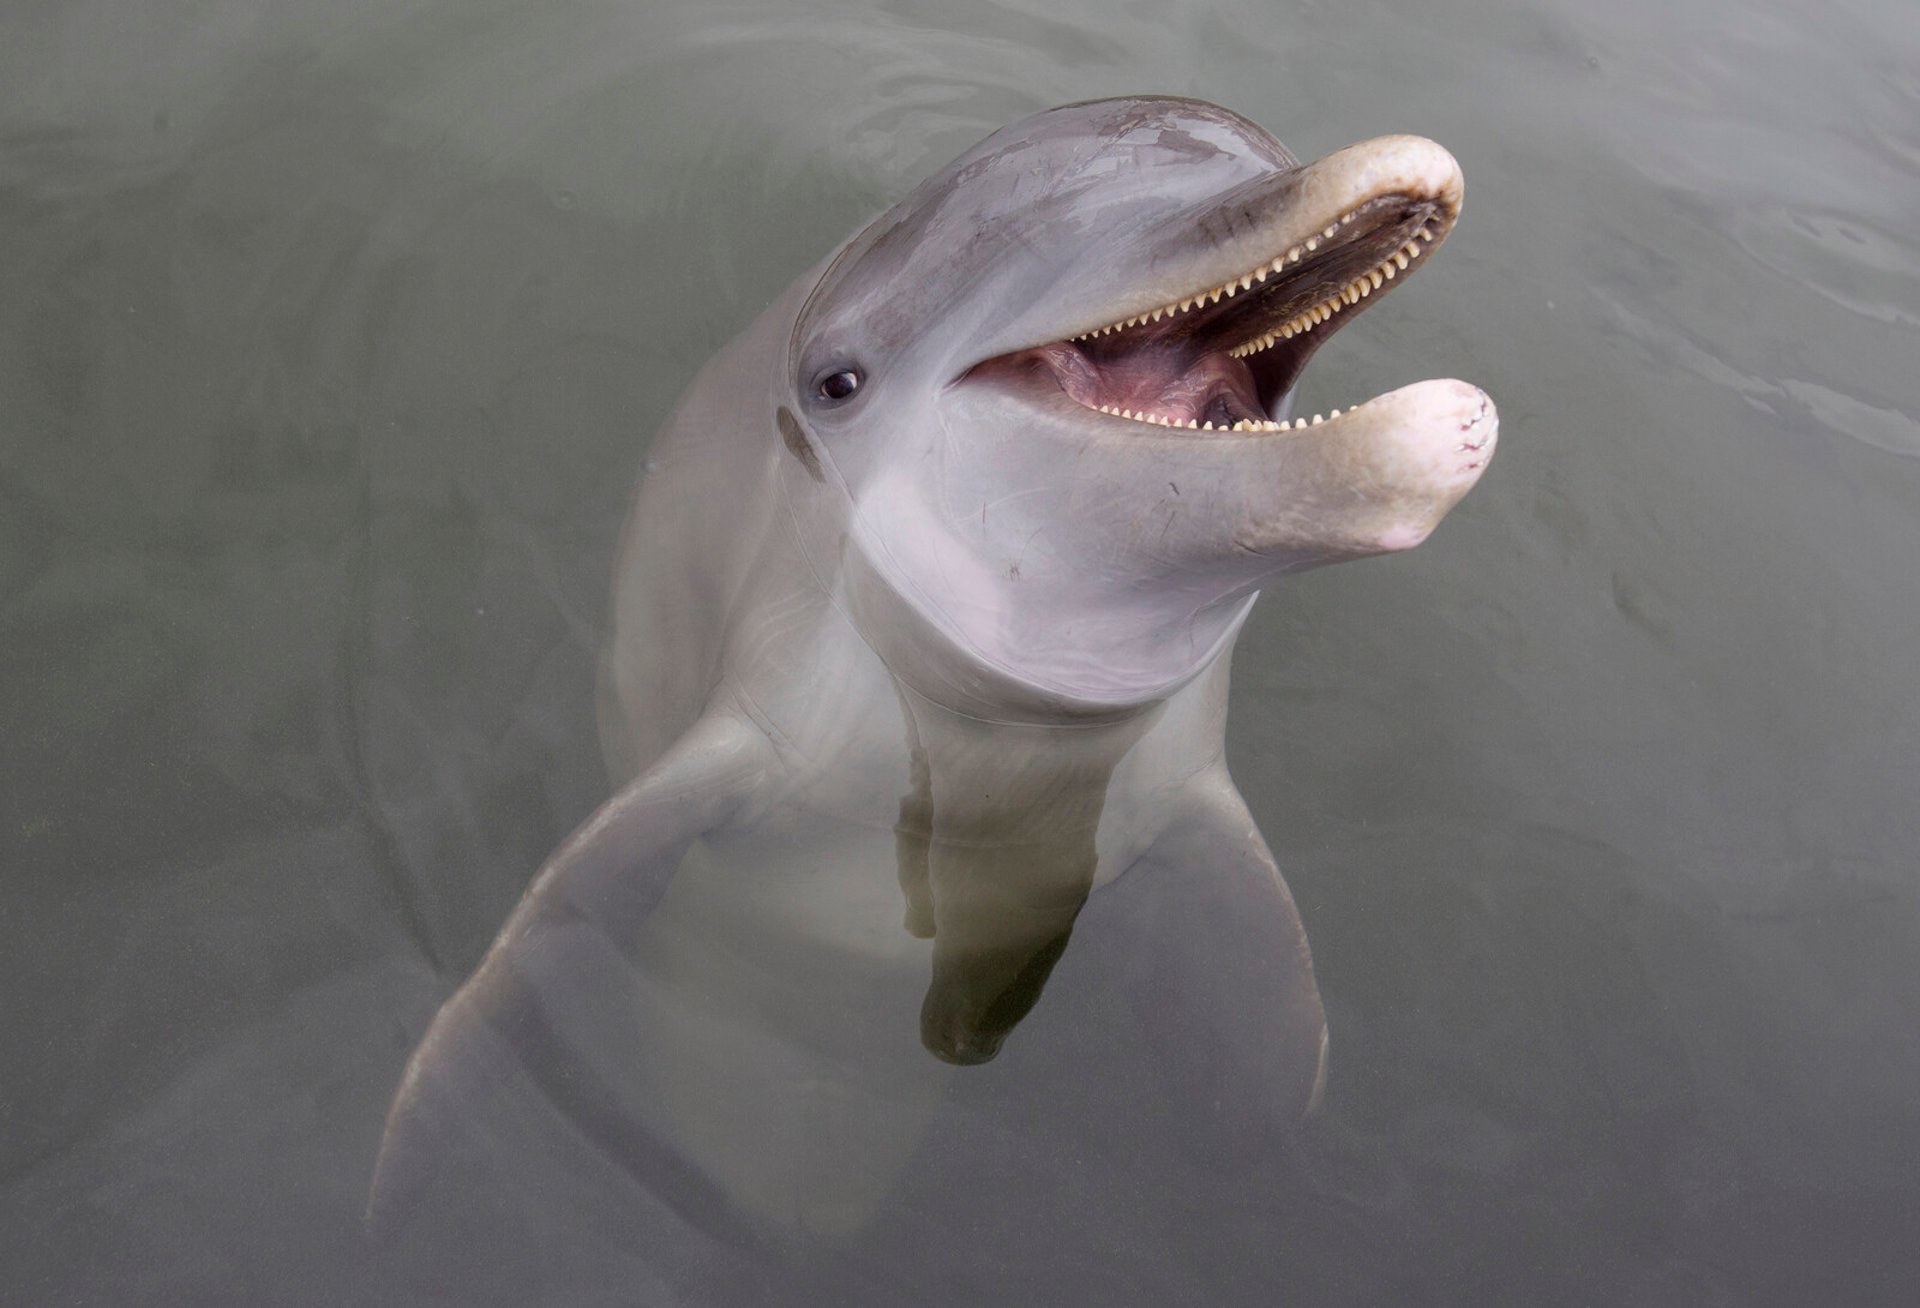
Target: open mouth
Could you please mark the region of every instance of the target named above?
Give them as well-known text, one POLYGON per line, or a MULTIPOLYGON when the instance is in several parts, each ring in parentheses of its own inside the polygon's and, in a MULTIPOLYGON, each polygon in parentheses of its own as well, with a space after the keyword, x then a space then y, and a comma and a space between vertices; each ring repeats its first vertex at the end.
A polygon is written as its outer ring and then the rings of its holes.
MULTIPOLYGON (((1207 432, 1277 431, 1319 424, 1343 412, 1277 421, 1276 416, 1313 351, 1367 302, 1412 270, 1450 230, 1458 214, 1458 189, 1448 193, 1375 195, 1272 254, 1265 262, 1180 300, 1063 339, 987 359, 970 375, 1033 388, 1055 387, 1076 403, 1119 420, 1207 432)), ((1299 226, 1297 213, 1286 225, 1299 226)))

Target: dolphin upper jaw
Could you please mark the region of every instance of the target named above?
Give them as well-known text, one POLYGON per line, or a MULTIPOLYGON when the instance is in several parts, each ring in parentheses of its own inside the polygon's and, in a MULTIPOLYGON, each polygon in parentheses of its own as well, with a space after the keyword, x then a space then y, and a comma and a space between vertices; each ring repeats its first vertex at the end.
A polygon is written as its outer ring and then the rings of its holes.
MULTIPOLYGON (((1373 271, 1415 239, 1416 258, 1442 243, 1458 219, 1464 198, 1464 177, 1452 154, 1430 139, 1395 134, 1356 143, 1309 164, 1264 171, 1218 192, 1197 194, 1175 209, 1080 242, 1072 253, 1020 267, 1019 281, 1034 292, 1030 306, 981 325, 979 334, 966 339, 957 376, 985 361, 1057 340, 1074 339, 1167 310, 1167 319, 1192 314, 1192 300, 1213 296, 1197 317, 1237 318, 1247 324, 1241 346, 1328 298, 1359 275, 1373 271)), ((1300 339, 1319 343, 1309 328, 1300 339)))

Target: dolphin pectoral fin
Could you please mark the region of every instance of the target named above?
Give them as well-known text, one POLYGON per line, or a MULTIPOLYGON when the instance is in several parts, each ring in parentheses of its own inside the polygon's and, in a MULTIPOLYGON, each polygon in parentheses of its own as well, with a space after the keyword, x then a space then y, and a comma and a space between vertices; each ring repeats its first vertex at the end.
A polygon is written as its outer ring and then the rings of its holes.
POLYGON ((1164 1052, 1160 1063, 1180 1099, 1204 1106, 1230 1138, 1246 1141, 1292 1126, 1318 1106, 1324 1083, 1327 1044, 1325 1019, 1302 920, 1271 854, 1224 766, 1202 773, 1188 784, 1172 821, 1145 856, 1113 890, 1122 892, 1141 934, 1131 987, 1139 1022, 1164 1052))
POLYGON ((369 1227, 379 1236, 405 1221, 432 1181, 443 1155, 509 1098, 538 1099, 593 1134, 591 1118, 602 1118, 588 1068, 575 1066, 558 1031, 568 1012, 600 1002, 629 964, 625 946, 664 892, 693 840, 725 823, 758 788, 774 763, 770 745, 748 721, 712 712, 687 732, 656 764, 598 808, 547 860, 472 977, 441 1007, 407 1065, 387 1119, 365 1210, 369 1227))

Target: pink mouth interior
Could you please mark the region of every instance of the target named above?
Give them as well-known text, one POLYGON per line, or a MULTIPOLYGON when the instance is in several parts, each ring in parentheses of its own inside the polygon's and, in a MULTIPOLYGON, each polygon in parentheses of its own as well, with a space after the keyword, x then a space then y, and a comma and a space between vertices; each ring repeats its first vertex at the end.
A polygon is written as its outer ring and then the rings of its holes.
POLYGON ((1227 427, 1242 419, 1259 420, 1266 416, 1253 373, 1246 363, 1220 349, 1196 353, 1190 338, 1112 342, 1105 338, 1093 341, 1062 341, 1000 357, 986 365, 1034 374, 1044 369, 1070 398, 1092 409, 1108 406, 1175 420, 1227 427))

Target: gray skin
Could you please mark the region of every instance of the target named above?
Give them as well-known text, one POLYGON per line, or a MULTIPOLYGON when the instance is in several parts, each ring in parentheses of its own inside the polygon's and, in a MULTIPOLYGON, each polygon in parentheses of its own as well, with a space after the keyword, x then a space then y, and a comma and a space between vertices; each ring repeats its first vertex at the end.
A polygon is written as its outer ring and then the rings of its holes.
POLYGON ((656 444, 622 546, 604 666, 602 736, 619 790, 552 854, 474 975, 440 1010, 404 1072, 377 1165, 369 1213, 390 1223, 418 1203, 444 1149, 504 1101, 533 1105, 633 1172, 661 1145, 759 1230, 817 1233, 857 1229, 900 1174, 956 1068, 989 1059, 1035 1002, 1089 895, 1119 875, 1168 877, 1199 921, 1232 924, 1189 950, 1234 1010, 1220 1024, 1257 1114, 1291 1120, 1318 1101, 1327 1036, 1305 936, 1289 893, 1226 770, 1223 744, 1231 648, 1259 588, 1287 572, 1417 545, 1487 466, 1498 420, 1484 393, 1460 381, 1420 382, 1298 431, 1178 429, 1099 411, 1099 402, 1179 418, 1284 419, 1305 357, 1365 299, 1237 365, 1225 351, 1285 323, 1410 246, 1423 261, 1458 216, 1461 176, 1444 149, 1416 137, 1381 137, 1303 167, 1258 126, 1213 105, 1159 97, 1070 105, 1006 127, 936 174, 799 281, 702 371, 656 444), (1071 347, 1063 341, 1227 285, 1237 294, 1071 347))

